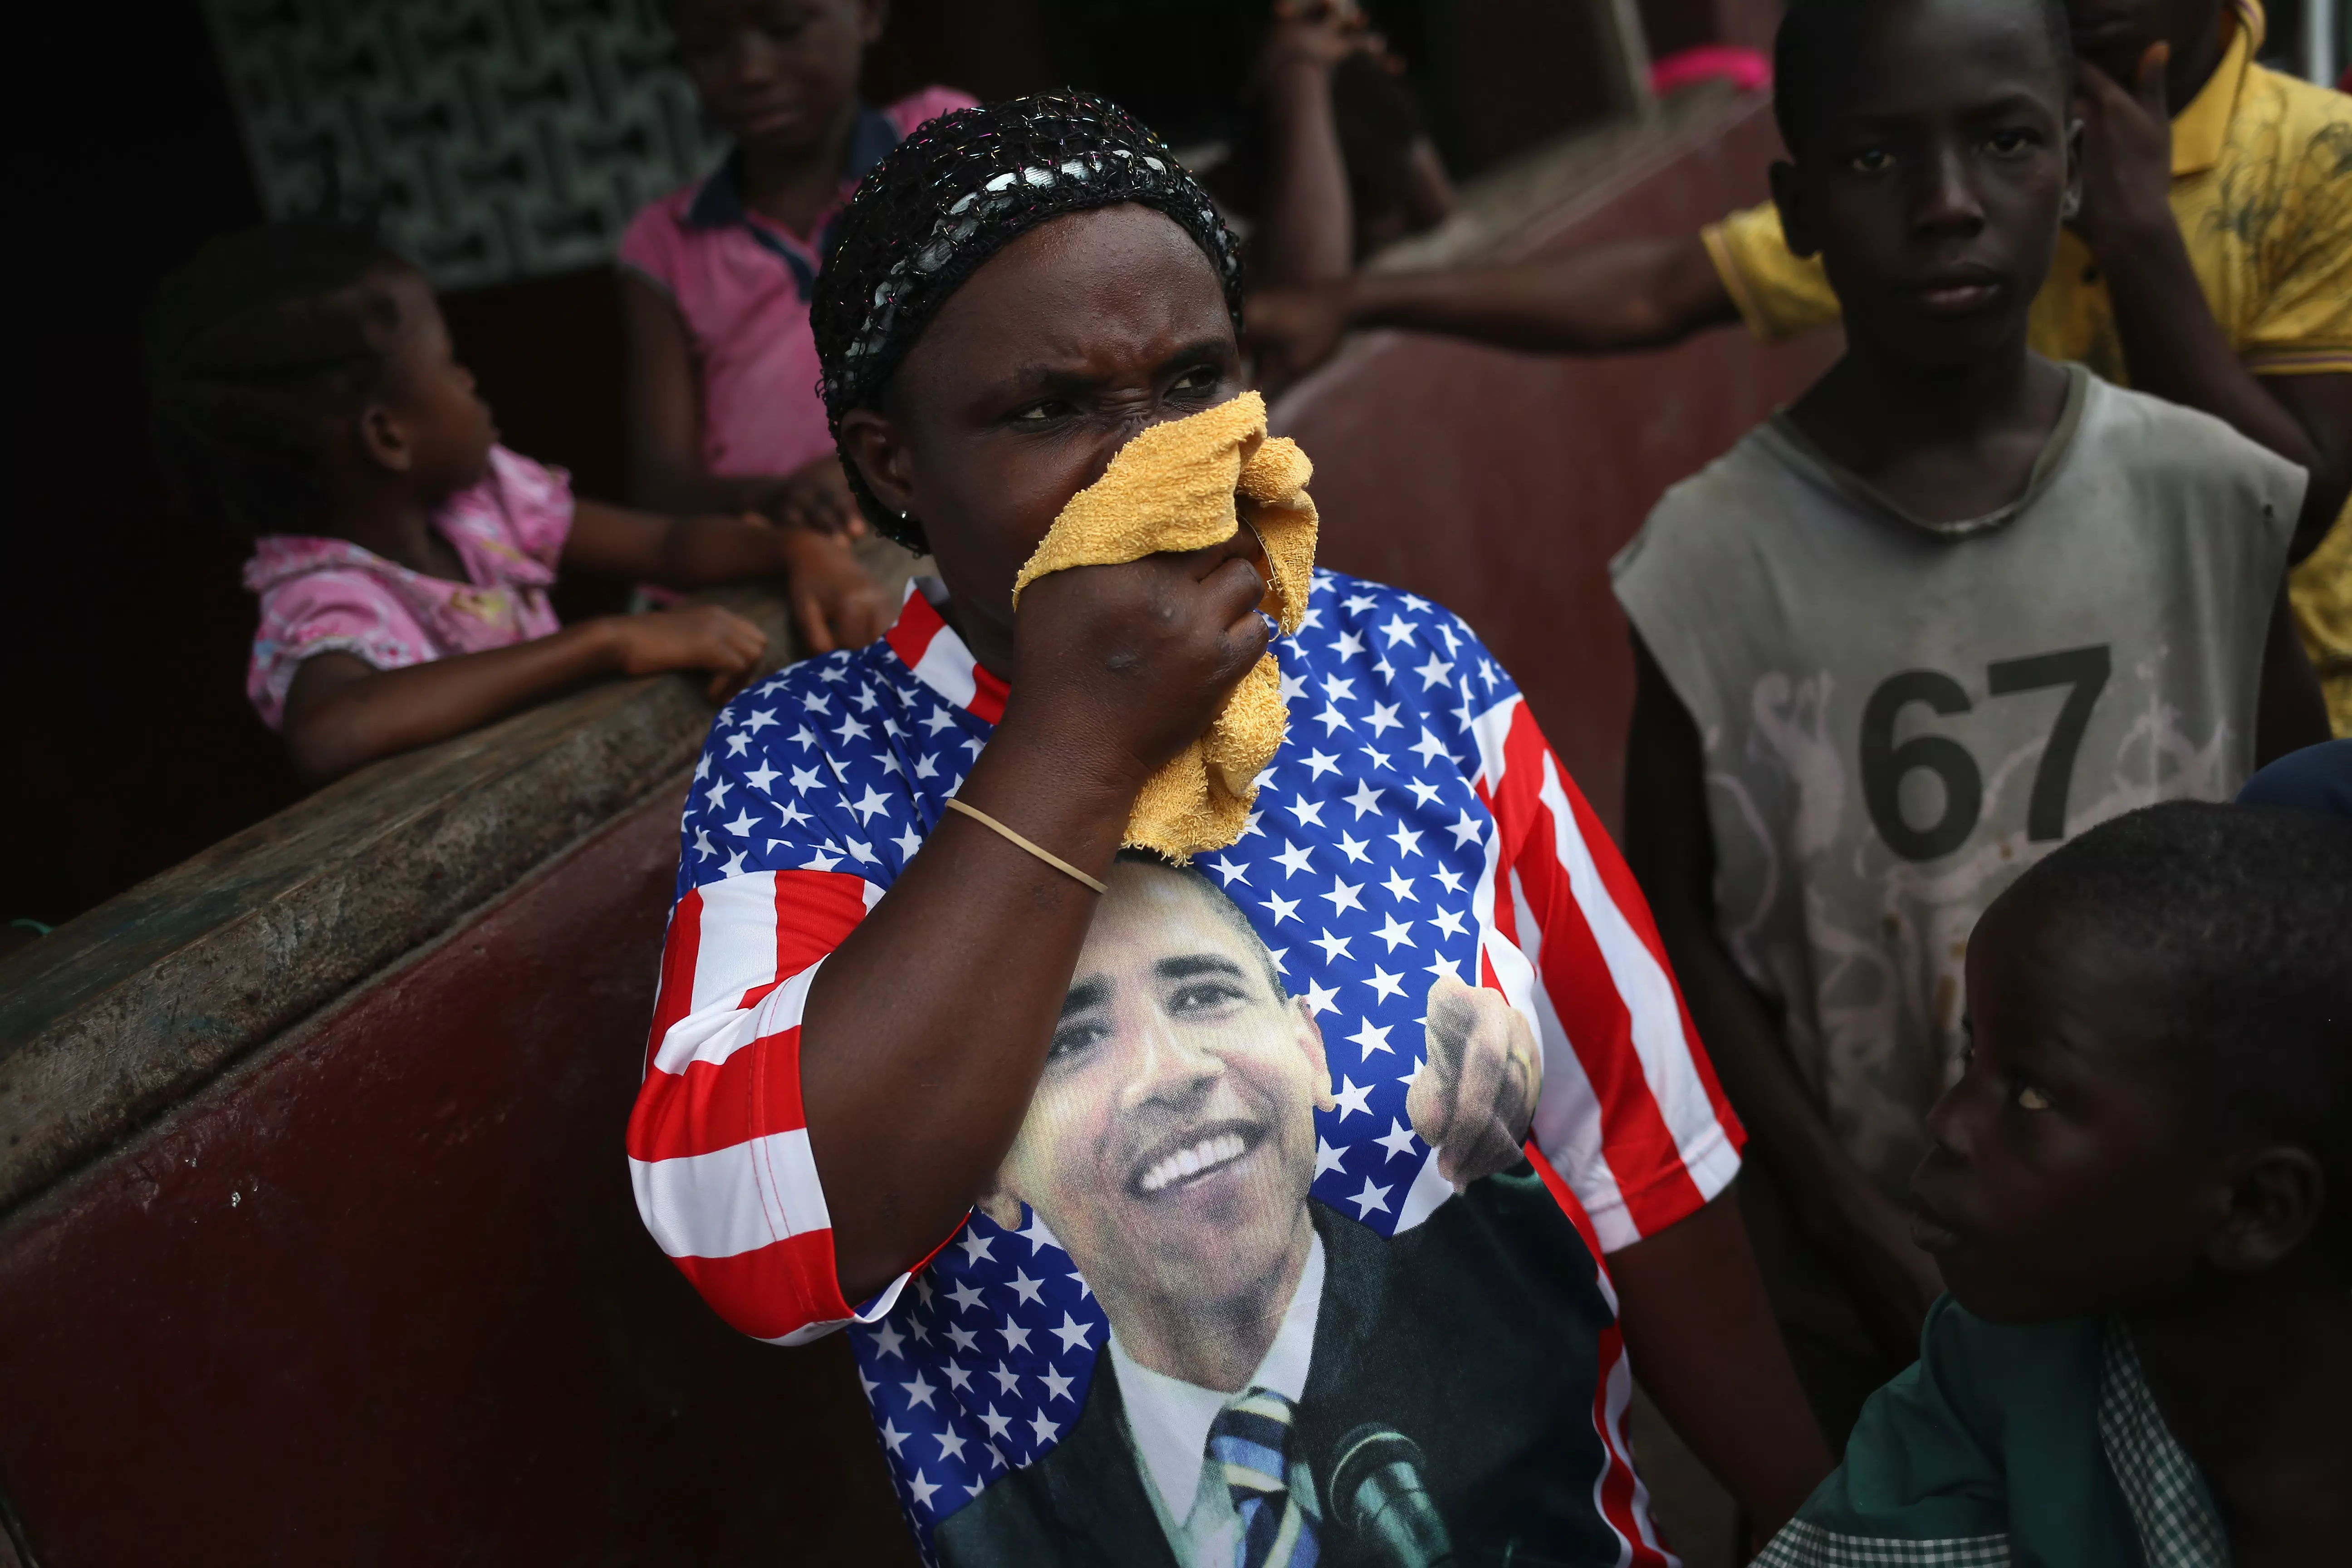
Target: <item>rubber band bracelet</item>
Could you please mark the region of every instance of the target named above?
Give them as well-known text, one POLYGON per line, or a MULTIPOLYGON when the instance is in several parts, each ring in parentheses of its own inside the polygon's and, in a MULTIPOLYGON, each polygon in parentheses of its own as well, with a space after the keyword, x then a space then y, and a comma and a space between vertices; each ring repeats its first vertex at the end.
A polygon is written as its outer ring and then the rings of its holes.
POLYGON ((1063 872, 1099 894, 1108 893, 1107 884, 1085 872, 985 813, 952 795, 944 802, 948 807, 972 818, 1046 864, 1063 872))

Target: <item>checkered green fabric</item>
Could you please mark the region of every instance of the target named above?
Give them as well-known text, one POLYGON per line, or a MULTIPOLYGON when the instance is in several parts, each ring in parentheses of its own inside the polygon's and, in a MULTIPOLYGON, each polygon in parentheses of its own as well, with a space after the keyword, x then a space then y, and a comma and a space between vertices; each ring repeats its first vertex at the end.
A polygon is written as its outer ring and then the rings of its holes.
POLYGON ((2021 1563, 2060 1568, 2230 1568, 2229 1543, 2201 1475, 2165 1426, 2127 1331, 2120 1322, 2088 1317, 2008 1326, 1977 1320, 1947 1297, 1932 1307, 1922 1338, 1922 1359, 1874 1394, 1864 1409, 1842 1463, 1758 1561, 1765 1568, 1905 1568, 1916 1564, 1969 1568, 2021 1563))
POLYGON ((1799 1519, 1780 1531, 1752 1568, 2008 1568, 2012 1561, 2007 1534, 1937 1540, 1907 1540, 1853 1536, 1834 1532, 1799 1519))
POLYGON ((2148 1568, 2229 1568, 2231 1556, 2226 1534, 2195 1465, 2168 1430, 2147 1384, 2128 1331, 2119 1319, 2109 1319, 2104 1329, 2097 1418, 2103 1449, 2129 1509, 2148 1568))

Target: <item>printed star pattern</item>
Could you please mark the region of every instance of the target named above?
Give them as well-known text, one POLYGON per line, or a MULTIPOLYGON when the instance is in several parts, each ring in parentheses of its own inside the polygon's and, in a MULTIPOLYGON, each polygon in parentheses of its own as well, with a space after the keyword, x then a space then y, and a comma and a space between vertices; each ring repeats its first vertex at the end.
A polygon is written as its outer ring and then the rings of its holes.
POLYGON ((1007 1230, 976 1211, 961 1232, 904 1290, 886 1318, 850 1335, 859 1373, 905 1512, 929 1556, 929 1528, 1009 1470, 1044 1457, 1077 1419, 1108 1333, 1108 1321, 1069 1258, 1025 1207, 1022 1230, 1007 1230))

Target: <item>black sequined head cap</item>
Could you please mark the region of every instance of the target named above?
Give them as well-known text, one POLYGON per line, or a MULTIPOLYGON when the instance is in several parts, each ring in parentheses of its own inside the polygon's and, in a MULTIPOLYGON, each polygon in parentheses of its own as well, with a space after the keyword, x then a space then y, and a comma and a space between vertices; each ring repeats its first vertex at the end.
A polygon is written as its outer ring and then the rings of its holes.
MULTIPOLYGON (((845 411, 872 405, 932 315, 982 263, 1018 236, 1058 216, 1129 202, 1160 210, 1189 233, 1217 268, 1236 329, 1241 321, 1241 268, 1236 245, 1207 195, 1155 135, 1113 103, 1082 93, 1060 90, 961 110, 926 123, 868 172, 838 223, 836 244, 817 280, 811 323, 822 366, 820 387, 835 439, 845 411)), ((914 550, 927 549, 919 523, 881 508, 845 454, 849 481, 867 519, 884 534, 914 550)))

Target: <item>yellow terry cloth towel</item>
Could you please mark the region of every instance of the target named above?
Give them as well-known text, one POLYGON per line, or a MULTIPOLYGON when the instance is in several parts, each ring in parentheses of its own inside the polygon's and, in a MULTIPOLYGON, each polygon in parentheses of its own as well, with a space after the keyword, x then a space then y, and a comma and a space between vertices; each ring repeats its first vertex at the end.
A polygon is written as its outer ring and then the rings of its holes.
MULTIPOLYGON (((1155 552, 1189 551, 1222 542, 1244 524, 1255 530, 1264 548, 1271 582, 1261 606, 1287 636, 1298 629, 1310 590, 1318 516, 1304 488, 1313 466, 1293 440, 1267 437, 1265 401, 1251 391, 1203 413, 1143 430, 1116 455, 1101 479, 1072 498, 1017 576, 1013 596, 1039 576, 1075 566, 1124 563, 1155 552)), ((1129 819, 1124 843, 1151 849, 1177 861, 1234 843, 1245 826, 1257 776, 1276 752, 1286 729, 1276 661, 1269 653, 1243 679, 1203 735, 1146 782, 1129 819)))

